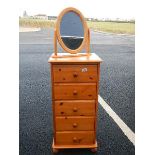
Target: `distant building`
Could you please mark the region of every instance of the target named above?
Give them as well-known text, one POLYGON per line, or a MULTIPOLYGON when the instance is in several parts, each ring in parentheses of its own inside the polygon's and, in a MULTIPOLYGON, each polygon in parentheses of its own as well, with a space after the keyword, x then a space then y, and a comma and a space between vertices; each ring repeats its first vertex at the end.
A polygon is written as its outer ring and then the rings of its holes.
POLYGON ((44 14, 38 14, 33 17, 36 19, 41 19, 48 20, 48 16, 44 14))
POLYGON ((88 21, 93 21, 93 18, 84 18, 88 21))
POLYGON ((57 18, 57 16, 48 16, 48 20, 56 20, 57 18))

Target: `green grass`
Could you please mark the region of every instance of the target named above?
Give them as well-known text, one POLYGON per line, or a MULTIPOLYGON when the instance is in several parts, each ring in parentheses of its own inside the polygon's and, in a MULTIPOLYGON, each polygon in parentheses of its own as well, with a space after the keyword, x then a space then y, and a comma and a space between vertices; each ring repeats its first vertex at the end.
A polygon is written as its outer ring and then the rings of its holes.
POLYGON ((134 23, 126 22, 127 23, 123 22, 98 22, 88 21, 87 24, 88 22, 88 27, 94 30, 106 32, 116 33, 127 34, 134 34, 135 32, 135 25, 134 23))
MULTIPOLYGON (((135 23, 133 22, 121 22, 111 21, 109 22, 105 21, 87 21, 88 27, 94 30, 106 32, 116 33, 127 34, 134 34, 135 32, 135 23)), ((20 18, 19 21, 19 25, 23 27, 34 27, 49 28, 53 28, 54 26, 54 21, 47 20, 35 19, 28 19, 20 18)))
POLYGON ((35 27, 39 28, 37 27, 43 28, 47 28, 54 27, 54 21, 47 20, 37 19, 32 19, 20 18, 19 21, 19 26, 24 27, 35 27))

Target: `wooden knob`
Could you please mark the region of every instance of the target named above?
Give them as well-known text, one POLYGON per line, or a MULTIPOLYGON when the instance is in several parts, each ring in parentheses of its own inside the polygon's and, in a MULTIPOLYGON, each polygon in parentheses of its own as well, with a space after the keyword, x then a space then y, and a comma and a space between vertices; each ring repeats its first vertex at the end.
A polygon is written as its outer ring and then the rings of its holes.
POLYGON ((62 110, 61 114, 63 115, 64 113, 62 110))
POLYGON ((76 128, 78 126, 77 123, 73 123, 73 127, 76 128))
POLYGON ((89 77, 92 81, 93 77, 92 76, 89 77))
POLYGON ((76 137, 73 137, 73 142, 76 143, 80 143, 82 140, 82 138, 77 139, 79 138, 76 137))
POLYGON ((73 137, 73 142, 77 142, 78 141, 77 137, 73 137))
POLYGON ((60 102, 60 105, 63 105, 63 102, 60 102))
POLYGON ((77 91, 75 89, 73 92, 73 95, 77 95, 77 91))
POLYGON ((78 75, 75 71, 73 74, 73 75, 75 78, 79 76, 78 75))
POLYGON ((77 112, 78 110, 75 106, 73 109, 73 112, 77 112))

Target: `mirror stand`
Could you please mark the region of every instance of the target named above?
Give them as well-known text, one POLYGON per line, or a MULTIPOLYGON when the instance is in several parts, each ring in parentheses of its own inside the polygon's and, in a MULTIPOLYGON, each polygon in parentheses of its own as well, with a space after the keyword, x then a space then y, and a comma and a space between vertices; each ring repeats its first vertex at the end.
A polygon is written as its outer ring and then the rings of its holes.
POLYGON ((57 57, 57 41, 56 28, 54 31, 54 39, 53 37, 54 41, 54 56, 57 57))
POLYGON ((62 56, 64 55, 59 56, 58 54, 57 43, 58 38, 57 37, 57 31, 55 28, 54 33, 54 39, 53 37, 54 41, 54 55, 52 56, 53 58, 66 57, 71 57, 86 56, 90 56, 91 55, 90 50, 90 31, 88 27, 87 31, 87 35, 83 48, 84 49, 86 50, 86 53, 79 53, 75 54, 73 53, 66 55, 62 56))

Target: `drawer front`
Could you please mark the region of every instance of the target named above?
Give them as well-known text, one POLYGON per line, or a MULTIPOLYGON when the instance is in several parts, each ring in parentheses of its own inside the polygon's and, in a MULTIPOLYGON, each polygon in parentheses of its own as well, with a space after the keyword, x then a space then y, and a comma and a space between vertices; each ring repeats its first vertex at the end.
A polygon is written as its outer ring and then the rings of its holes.
POLYGON ((95 115, 95 100, 71 100, 67 101, 64 100, 60 101, 56 101, 54 102, 55 106, 55 115, 58 116, 68 116, 66 115, 71 116, 71 115, 74 116, 81 116, 79 115, 84 116, 95 115))
POLYGON ((58 117, 54 118, 56 119, 56 131, 73 131, 88 130, 94 130, 94 117, 88 117, 80 116, 74 117, 70 117, 64 116, 66 117, 58 117))
POLYGON ((86 145, 90 144, 94 144, 95 142, 95 135, 94 131, 90 131, 84 132, 86 131, 79 131, 81 132, 77 131, 79 132, 56 132, 56 144, 67 145, 73 145, 88 144, 86 145))
POLYGON ((61 100, 66 99, 83 99, 87 100, 86 99, 90 100, 92 99, 96 99, 96 83, 78 83, 80 84, 76 83, 72 83, 68 84, 54 84, 54 98, 57 99, 61 100))
POLYGON ((53 68, 54 78, 54 82, 96 82, 97 80, 97 65, 54 65, 53 68))

